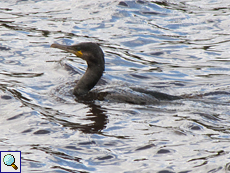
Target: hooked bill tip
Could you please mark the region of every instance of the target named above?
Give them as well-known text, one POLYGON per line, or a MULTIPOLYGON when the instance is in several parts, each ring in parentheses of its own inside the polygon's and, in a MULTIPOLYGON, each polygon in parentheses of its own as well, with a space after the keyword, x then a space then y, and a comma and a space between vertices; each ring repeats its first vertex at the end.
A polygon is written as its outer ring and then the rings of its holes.
POLYGON ((58 43, 54 43, 49 47, 56 48, 67 51, 68 53, 69 51, 69 46, 65 45, 57 44, 58 43))
POLYGON ((71 46, 63 45, 55 43, 54 43, 49 47, 56 48, 66 51, 70 53, 76 54, 77 52, 74 50, 73 50, 71 46))
POLYGON ((57 44, 55 43, 53 43, 53 45, 52 43, 50 47, 55 48, 57 48, 57 44))

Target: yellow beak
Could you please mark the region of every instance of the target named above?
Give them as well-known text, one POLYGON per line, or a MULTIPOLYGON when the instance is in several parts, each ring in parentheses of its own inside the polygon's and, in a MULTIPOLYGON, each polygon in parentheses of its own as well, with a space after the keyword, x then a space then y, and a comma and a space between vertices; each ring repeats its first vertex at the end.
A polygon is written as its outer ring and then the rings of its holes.
POLYGON ((80 51, 76 51, 74 54, 79 57, 82 57, 83 53, 81 51, 80 49, 80 51))

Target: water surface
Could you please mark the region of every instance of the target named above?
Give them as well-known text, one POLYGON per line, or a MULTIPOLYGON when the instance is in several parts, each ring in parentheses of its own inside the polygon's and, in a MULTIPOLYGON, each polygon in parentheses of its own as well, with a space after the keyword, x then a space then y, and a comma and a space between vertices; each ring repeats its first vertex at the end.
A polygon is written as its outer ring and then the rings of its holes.
POLYGON ((162 173, 181 172, 230 172, 230 158, 229 154, 230 130, 229 118, 230 114, 230 79, 229 36, 230 5, 228 1, 215 0, 191 1, 187 0, 173 1, 117 1, 105 0, 89 2, 81 0, 72 1, 68 0, 43 1, 35 0, 21 1, 0 1, 0 127, 1 131, 0 140, 0 150, 17 150, 22 151, 22 172, 146 172, 157 172, 162 173), (85 41, 98 42, 105 53, 106 69, 103 78, 109 83, 105 86, 94 87, 96 91, 108 86, 114 90, 121 88, 138 87, 154 91, 158 91, 178 96, 182 96, 184 99, 156 104, 143 105, 97 100, 93 102, 76 102, 70 91, 73 86, 73 81, 80 78, 86 68, 86 63, 72 55, 56 49, 51 49, 50 45, 55 42, 70 45, 85 41))

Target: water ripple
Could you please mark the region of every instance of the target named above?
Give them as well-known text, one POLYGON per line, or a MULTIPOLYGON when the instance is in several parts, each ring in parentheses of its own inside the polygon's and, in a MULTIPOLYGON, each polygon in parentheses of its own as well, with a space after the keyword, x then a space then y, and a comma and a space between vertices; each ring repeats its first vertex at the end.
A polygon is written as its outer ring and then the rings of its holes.
MULTIPOLYGON (((47 1, 34 0, 30 1, 19 1, 1 1, 0 14, 0 114, 0 124, 1 130, 0 145, 1 151, 16 150, 22 151, 22 171, 27 172, 174 172, 229 172, 229 141, 230 91, 229 26, 229 1, 212 1, 208 0, 200 1, 141 1, 114 1, 104 0, 95 2, 79 0, 77 2, 65 0, 47 1), (157 104, 144 105, 90 99, 84 102, 76 99, 72 94, 73 87, 86 68, 85 62, 69 54, 49 48, 52 43, 73 44, 86 41, 98 42, 105 53, 106 69, 103 75, 103 85, 99 84, 92 92, 98 92, 107 90, 121 92, 125 91, 133 92, 133 87, 154 92, 160 92, 184 98, 172 101, 163 101, 157 104)), ((134 97, 139 103, 141 97, 134 97)))

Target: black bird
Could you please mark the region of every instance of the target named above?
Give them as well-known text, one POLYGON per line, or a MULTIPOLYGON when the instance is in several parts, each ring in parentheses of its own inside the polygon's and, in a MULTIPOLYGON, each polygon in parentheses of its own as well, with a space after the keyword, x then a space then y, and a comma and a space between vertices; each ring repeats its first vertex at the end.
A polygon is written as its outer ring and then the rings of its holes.
MULTIPOLYGON (((105 67, 104 54, 102 50, 99 46, 98 44, 90 42, 85 42, 70 46, 57 44, 55 43, 50 46, 53 48, 57 48, 74 54, 78 57, 86 61, 88 66, 88 67, 85 73, 80 80, 79 80, 74 88, 73 94, 78 98, 78 97, 82 98, 82 96, 85 96, 98 82, 103 74, 105 67)), ((131 90, 137 93, 138 94, 133 94, 133 92, 127 93, 125 92, 127 91, 121 91, 119 94, 114 91, 110 93, 106 92, 98 93, 96 97, 99 98, 100 96, 100 100, 109 95, 109 99, 114 100, 131 103, 138 104, 144 104, 155 103, 159 100, 171 100, 180 99, 182 98, 178 96, 174 96, 159 92, 145 90, 141 88, 134 88, 130 87, 131 90)), ((92 97, 92 94, 91 96, 88 97, 92 97)))
POLYGON ((85 42, 75 45, 69 46, 57 44, 55 43, 51 45, 51 47, 61 49, 74 54, 78 57, 86 61, 88 66, 88 67, 85 73, 82 77, 77 83, 74 89, 73 93, 76 97, 84 95, 88 93, 97 83, 103 74, 103 72, 105 68, 104 54, 102 50, 98 45, 98 44, 90 42, 85 42))

